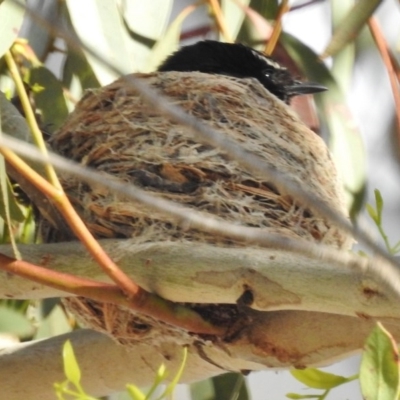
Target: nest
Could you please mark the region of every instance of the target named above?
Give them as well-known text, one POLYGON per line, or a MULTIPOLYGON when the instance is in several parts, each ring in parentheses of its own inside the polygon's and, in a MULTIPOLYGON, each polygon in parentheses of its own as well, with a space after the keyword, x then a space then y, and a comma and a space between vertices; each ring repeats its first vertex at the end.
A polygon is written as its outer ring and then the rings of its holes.
MULTIPOLYGON (((318 243, 322 242, 340 248, 348 246, 348 237, 330 223, 297 204, 291 196, 278 190, 277 185, 248 173, 238 163, 228 159, 222 149, 215 149, 198 141, 186 129, 156 112, 123 78, 106 87, 87 92, 63 127, 51 140, 51 147, 61 155, 107 174, 111 174, 164 198, 243 226, 264 228, 271 232, 318 243)), ((247 150, 259 156, 293 179, 301 183, 303 188, 317 196, 340 212, 345 213, 342 194, 330 154, 321 139, 302 124, 286 105, 278 100, 253 79, 241 79, 198 73, 184 73, 168 72, 142 76, 144 80, 186 111, 239 143, 247 150)), ((149 242, 185 240, 193 242, 199 241, 224 245, 241 245, 208 233, 183 229, 168 216, 126 199, 121 200, 110 191, 91 187, 73 177, 65 176, 61 182, 73 204, 96 238, 133 238, 141 242, 149 242)), ((58 240, 56 233, 52 232, 53 240, 58 240)))
MULTIPOLYGON (((62 128, 51 140, 52 149, 67 158, 104 173, 105 179, 110 174, 163 198, 242 226, 260 228, 292 238, 348 249, 351 239, 331 223, 298 204, 292 197, 264 177, 250 174, 237 162, 228 159, 224 151, 204 144, 189 133, 186 128, 157 113, 123 78, 108 86, 87 92, 62 128)), ((285 104, 274 97, 256 80, 235 78, 198 73, 163 72, 141 76, 143 80, 190 114, 242 145, 244 149, 262 158, 342 214, 346 215, 342 191, 330 154, 322 140, 304 125, 285 104)), ((72 203, 93 234, 98 238, 131 238, 138 243, 168 241, 204 242, 219 246, 245 246, 229 239, 216 236, 210 233, 184 229, 167 215, 150 210, 145 205, 116 197, 111 191, 86 184, 71 176, 61 175, 62 183, 72 203)), ((107 332, 123 344, 142 339, 160 324, 126 310, 80 298, 67 299, 69 308, 94 329, 107 332)), ((234 324, 240 318, 234 305, 205 306, 198 308, 191 306, 211 321, 222 320, 224 325, 234 324)), ((47 225, 52 241, 65 239, 65 233, 47 225)), ((167 329, 162 335, 177 337, 167 329)))

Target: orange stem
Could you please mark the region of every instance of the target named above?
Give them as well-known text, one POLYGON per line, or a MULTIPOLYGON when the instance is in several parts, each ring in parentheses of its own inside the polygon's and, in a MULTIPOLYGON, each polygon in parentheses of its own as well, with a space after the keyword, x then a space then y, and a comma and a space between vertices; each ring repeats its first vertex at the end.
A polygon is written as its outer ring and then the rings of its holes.
POLYGON ((396 113, 397 127, 398 143, 400 143, 400 97, 399 84, 397 78, 395 69, 391 59, 390 52, 386 41, 381 30, 378 22, 376 18, 372 16, 368 22, 369 28, 375 42, 385 65, 388 73, 395 103, 396 113))
POLYGON ((65 218, 73 232, 84 245, 89 252, 102 268, 109 277, 131 298, 135 297, 139 300, 143 290, 128 277, 111 259, 95 239, 77 213, 63 191, 55 188, 40 175, 28 166, 23 160, 10 150, 2 147, 0 152, 11 166, 39 189, 43 194, 52 199, 55 205, 65 218))
POLYGON ((207 0, 213 12, 218 28, 219 32, 221 32, 227 42, 233 42, 233 39, 230 34, 224 17, 219 3, 218 0, 207 0))
POLYGON ((289 7, 288 0, 283 0, 280 6, 277 17, 275 21, 274 27, 271 35, 265 47, 264 52, 266 55, 270 56, 273 52, 276 46, 280 36, 282 29, 282 18, 285 13, 289 10, 289 7))
POLYGON ((155 318, 162 321, 189 331, 201 334, 216 335, 223 335, 226 328, 216 327, 202 319, 200 315, 190 309, 166 300, 156 295, 146 292, 139 303, 127 298, 117 286, 102 282, 98 282, 90 279, 73 276, 65 273, 59 272, 23 261, 14 259, 0 253, 0 268, 5 271, 31 280, 41 284, 76 295, 107 303, 119 305, 155 318))

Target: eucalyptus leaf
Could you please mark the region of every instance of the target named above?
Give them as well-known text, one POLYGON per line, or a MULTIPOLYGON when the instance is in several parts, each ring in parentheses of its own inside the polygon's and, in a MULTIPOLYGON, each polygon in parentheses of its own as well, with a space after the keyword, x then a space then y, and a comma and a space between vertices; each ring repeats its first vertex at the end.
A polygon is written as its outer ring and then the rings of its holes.
POLYGON ((286 394, 286 397, 290 399, 296 400, 303 399, 314 399, 316 400, 321 399, 321 395, 315 394, 306 395, 302 395, 294 393, 290 393, 286 394))
POLYGON ((15 106, 7 99, 4 93, 0 92, 0 105, 1 125, 1 129, 3 133, 13 136, 14 138, 29 142, 32 142, 30 131, 29 127, 25 119, 19 112, 15 106))
POLYGON ((2 57, 9 49, 17 37, 23 21, 25 12, 22 8, 15 4, 15 2, 11 0, 4 0, 0 5, 0 57, 2 57))
POLYGON ((32 335, 34 330, 32 325, 26 316, 15 310, 4 305, 0 305, 0 332, 12 333, 20 337, 27 337, 32 335))
POLYGON ((347 378, 345 377, 329 373, 313 368, 309 368, 301 370, 295 369, 289 372, 299 381, 311 388, 318 389, 331 389, 344 383, 348 382, 347 378))
POLYGON ((59 128, 65 121, 69 113, 64 96, 61 83, 50 70, 43 66, 31 68, 28 72, 26 79, 32 89, 36 108, 40 111, 42 119, 41 122, 47 131, 53 132, 59 128))
POLYGON ((360 370, 360 384, 364 400, 377 400, 398 399, 400 392, 399 357, 397 345, 394 339, 386 329, 378 322, 376 326, 373 330, 366 341, 362 358, 360 370))
POLYGON ((208 379, 192 383, 190 386, 190 390, 191 400, 206 400, 213 399, 214 397, 214 388, 211 379, 208 379))
MULTIPOLYGON (((239 32, 245 18, 245 13, 242 7, 246 7, 250 4, 250 0, 238 0, 241 6, 240 8, 236 1, 228 0, 222 0, 221 3, 222 14, 224 15, 230 36, 234 39, 236 38, 239 32)), ((223 38, 221 32, 220 34, 220 40, 224 39, 223 38)))
MULTIPOLYGON (((66 0, 66 2, 73 26, 79 38, 87 47, 103 57, 104 60, 121 70, 125 75, 133 71, 133 55, 129 50, 129 41, 131 40, 127 31, 116 0, 110 0, 106 1, 98 0, 88 0, 82 1, 66 0)), ((109 69, 104 63, 87 53, 87 59, 96 75, 101 85, 107 84, 118 78, 118 75, 109 69)))
POLYGON ((75 107, 76 102, 81 98, 85 89, 100 87, 100 84, 91 66, 88 62, 83 52, 77 52, 76 49, 69 49, 67 55, 64 66, 62 77, 62 85, 68 89, 70 97, 66 98, 66 103, 69 111, 71 112, 75 107))
POLYGON ((11 184, 6 175, 6 173, 3 162, 0 165, 0 175, 2 175, 1 182, 6 182, 0 185, 0 216, 7 222, 7 213, 9 213, 10 221, 24 222, 25 217, 13 193, 11 184), (4 192, 6 192, 6 197, 7 206, 4 200, 4 192))
POLYGON ((149 59, 144 72, 149 72, 154 71, 165 58, 178 48, 182 26, 182 24, 187 17, 192 12, 197 8, 194 6, 189 6, 184 9, 175 19, 170 25, 167 30, 164 36, 156 43, 152 49, 149 59))
POLYGON ((79 387, 80 384, 81 374, 80 368, 74 353, 74 351, 70 340, 68 340, 64 343, 63 350, 63 358, 64 372, 67 379, 75 385, 79 387))
MULTIPOLYGON (((12 187, 8 179, 6 169, 4 158, 1 155, 0 160, 0 216, 9 224, 13 221, 24 222, 24 216, 13 193, 12 187)), ((8 102, 4 95, 0 91, 0 136, 3 132, 3 129, 10 130, 15 124, 20 122, 18 118, 12 118, 12 115, 7 117, 4 111, 14 111, 14 107, 8 102)), ((16 254, 17 252, 14 241, 14 236, 11 237, 14 247, 16 254)), ((10 235, 13 235, 13 230, 9 227, 10 235)))
POLYGON ((126 386, 126 388, 129 394, 133 400, 146 400, 146 396, 137 386, 130 384, 126 386))
POLYGON ((42 307, 47 304, 51 306, 51 302, 54 306, 51 311, 47 316, 43 314, 43 319, 41 319, 38 329, 35 335, 35 339, 40 339, 50 337, 67 333, 71 332, 72 328, 64 311, 59 304, 59 299, 45 299, 41 302, 44 303, 42 307))
MULTIPOLYGON (((334 57, 331 71, 341 89, 346 93, 350 87, 353 71, 355 59, 355 45, 354 41, 349 41, 334 57)), ((331 4, 332 24, 334 28, 338 27, 345 16, 352 8, 352 2, 348 1, 333 1, 331 4)))
MULTIPOLYGON (((79 80, 82 89, 96 88, 100 87, 100 84, 94 73, 83 52, 78 52, 74 49, 68 49, 66 60, 64 64, 62 79, 62 85, 68 88, 71 88, 73 77, 76 76, 79 80)), ((76 93, 72 93, 72 95, 76 95, 76 93)))
POLYGON ((361 29, 372 15, 376 9, 382 2, 382 0, 358 0, 354 5, 351 10, 349 10, 346 16, 343 20, 337 27, 334 32, 330 42, 325 49, 321 57, 325 58, 336 54, 356 38, 361 29))
POLYGON ((167 386, 163 394, 162 393, 162 397, 168 397, 172 396, 173 392, 178 384, 181 378, 185 368, 187 357, 187 347, 183 347, 183 357, 182 362, 177 372, 174 377, 171 381, 167 386))
POLYGON ((142 0, 122 0, 121 4, 123 12, 123 16, 130 30, 144 37, 155 40, 159 40, 165 31, 172 10, 173 0, 154 0, 146 2, 142 0))
POLYGON ((250 398, 245 381, 243 375, 236 373, 228 373, 211 378, 214 388, 215 395, 215 399, 222 400, 229 400, 235 398, 238 400, 249 400, 250 398))

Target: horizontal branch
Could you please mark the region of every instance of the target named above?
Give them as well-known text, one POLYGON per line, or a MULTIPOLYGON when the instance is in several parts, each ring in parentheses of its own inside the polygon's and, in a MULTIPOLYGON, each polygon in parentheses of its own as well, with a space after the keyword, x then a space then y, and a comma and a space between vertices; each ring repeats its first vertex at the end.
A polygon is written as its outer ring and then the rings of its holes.
MULTIPOLYGON (((82 384, 86 391, 96 396, 103 396, 123 390, 127 382, 143 386, 151 384, 158 367, 164 362, 172 377, 181 363, 182 357, 182 343, 178 343, 165 336, 158 336, 157 346, 139 340, 131 346, 121 346, 106 336, 91 330, 81 330, 44 340, 18 344, 7 349, 0 350, 0 375, 2 379, 2 393, 6 393, 8 398, 16 400, 36 399, 40 393, 40 400, 54 400, 53 383, 64 381, 61 357, 62 344, 68 339, 72 341, 82 372, 82 384)), ((188 357, 181 382, 185 383, 208 378, 226 371, 261 370, 266 369, 325 365, 336 360, 355 353, 362 345, 375 321, 331 314, 285 311, 266 313, 264 318, 256 320, 254 325, 249 325, 246 335, 234 344, 228 344, 222 349, 210 343, 202 346, 193 343, 189 346, 188 357)), ((392 325, 385 317, 382 321, 387 329, 396 337, 400 337, 400 325, 392 325)))
MULTIPOLYGON (((235 304, 245 291, 251 293, 253 300, 249 306, 253 309, 262 311, 281 310, 293 310, 314 311, 354 316, 388 317, 400 319, 400 305, 396 295, 374 279, 370 272, 370 261, 365 257, 360 257, 345 252, 340 261, 325 261, 322 253, 320 258, 274 249, 217 247, 207 244, 193 244, 189 242, 163 242, 148 244, 138 244, 131 240, 101 240, 101 244, 114 261, 143 288, 164 298, 176 302, 220 304, 235 304)), ((86 252, 81 244, 73 242, 55 244, 19 245, 19 249, 25 261, 55 270, 102 281, 110 281, 86 252)), ((64 297, 69 295, 2 272, 0 276, 0 298, 42 298, 59 296, 64 297)), ((11 246, 3 245, 0 249, 0 253, 12 256, 11 246)))

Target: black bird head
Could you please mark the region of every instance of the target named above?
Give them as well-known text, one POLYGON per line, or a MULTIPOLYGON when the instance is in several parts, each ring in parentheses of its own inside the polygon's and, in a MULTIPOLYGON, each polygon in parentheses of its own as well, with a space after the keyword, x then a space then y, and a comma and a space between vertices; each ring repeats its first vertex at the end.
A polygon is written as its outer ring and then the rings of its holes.
POLYGON ((183 47, 179 50, 168 57, 157 70, 162 71, 197 71, 205 73, 218 74, 232 76, 242 78, 255 78, 259 80, 265 88, 280 99, 288 103, 291 97, 298 95, 315 93, 327 90, 325 86, 310 82, 302 82, 294 79, 286 69, 262 53, 241 44, 232 44, 209 40, 198 42, 193 45, 183 47))

